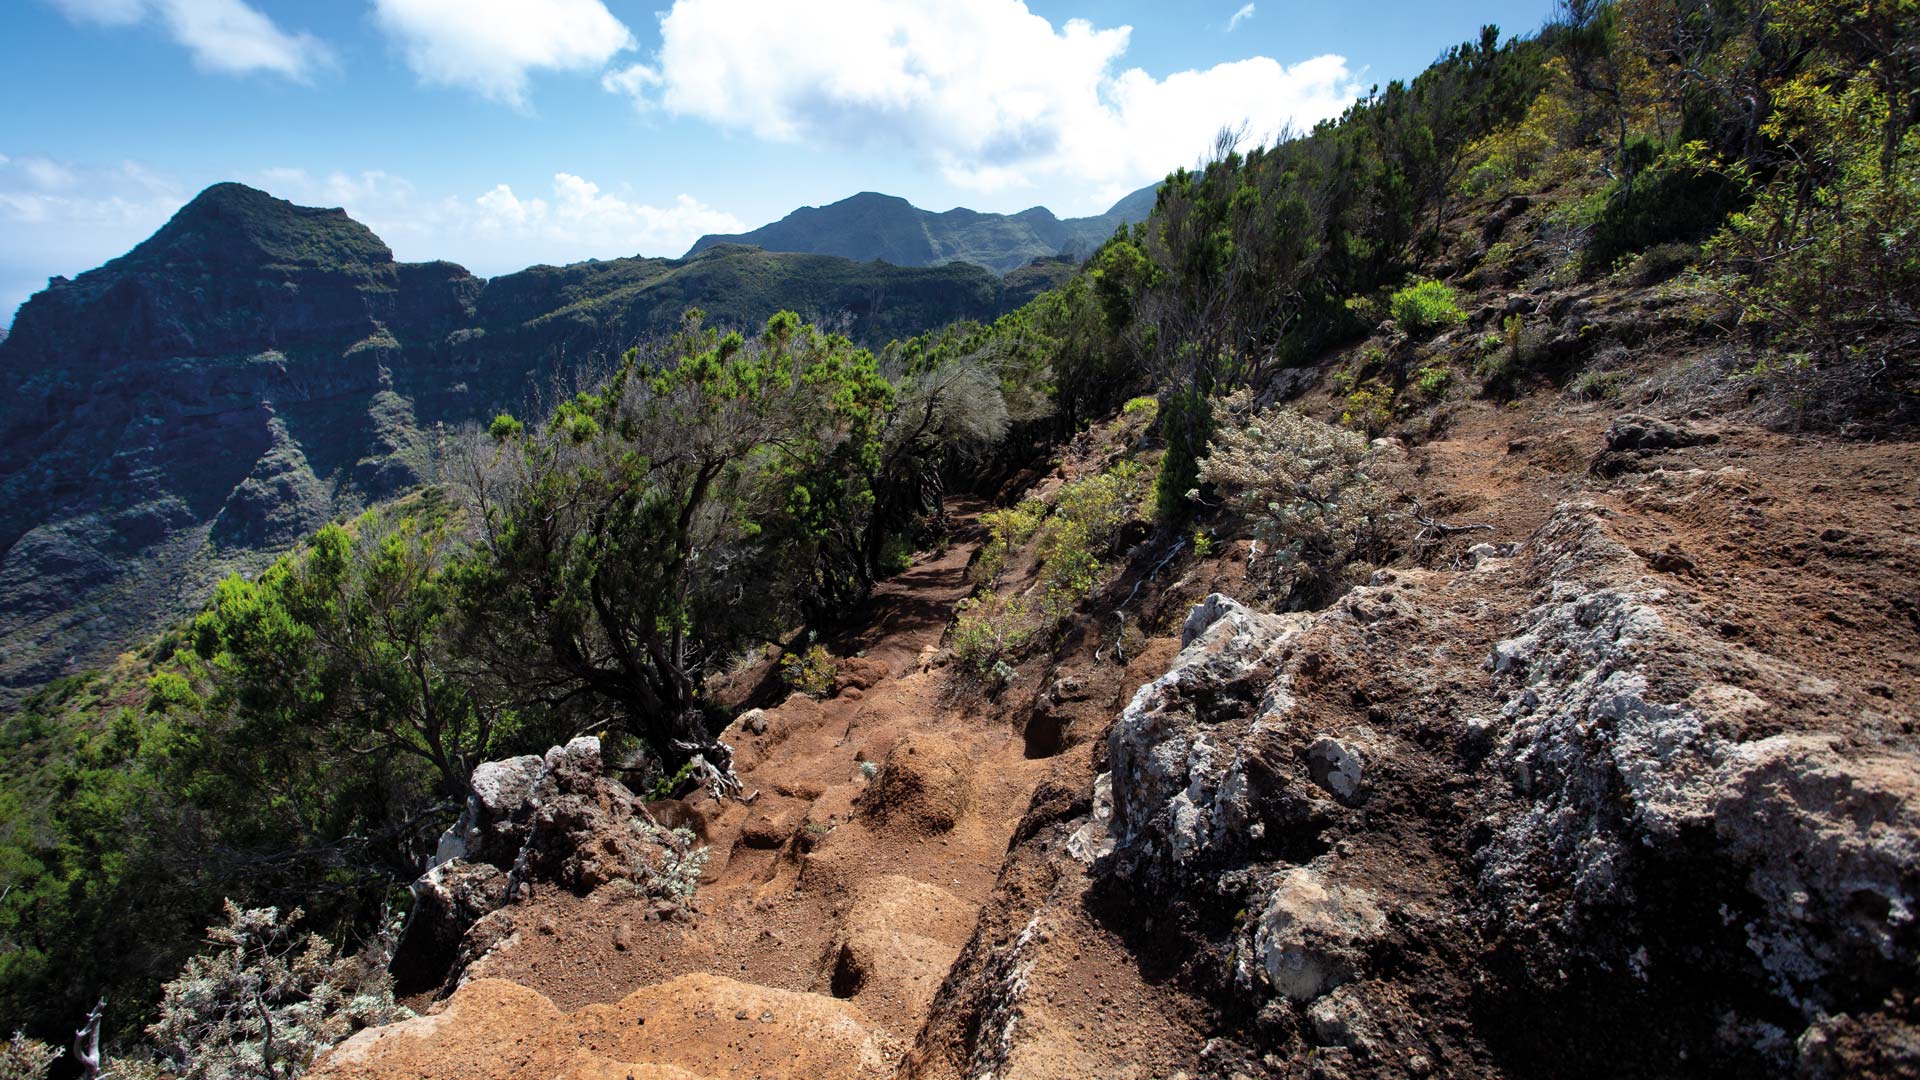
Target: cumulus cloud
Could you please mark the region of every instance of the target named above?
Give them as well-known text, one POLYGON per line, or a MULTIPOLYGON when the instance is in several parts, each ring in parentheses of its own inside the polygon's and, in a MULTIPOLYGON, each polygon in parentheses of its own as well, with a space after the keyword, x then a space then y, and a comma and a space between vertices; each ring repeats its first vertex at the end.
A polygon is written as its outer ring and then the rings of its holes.
POLYGON ((985 192, 1068 179, 1087 192, 1092 205, 1198 160, 1221 126, 1244 126, 1253 139, 1337 115, 1362 89, 1343 58, 1329 54, 1289 66, 1261 56, 1160 78, 1121 64, 1132 34, 1129 27, 1098 28, 1082 19, 1055 26, 1018 0, 955 0, 935 5, 846 0, 830 4, 796 4, 786 0, 678 0, 661 18, 662 46, 656 63, 608 75, 602 84, 641 103, 774 141, 900 146, 930 162, 955 184, 985 192))
POLYGON ((529 74, 537 70, 594 71, 602 68, 616 55, 635 46, 633 34, 598 0, 373 0, 378 25, 402 47, 408 63, 423 82, 470 89, 491 100, 526 109, 529 74))
POLYGON ((98 166, 59 161, 40 156, 0 154, 0 233, 8 239, 0 248, 0 326, 10 321, 15 308, 55 274, 73 275, 123 253, 158 228, 185 201, 182 189, 134 162, 98 166))
POLYGON ((316 69, 332 64, 332 52, 318 39, 308 33, 286 31, 244 0, 51 0, 72 20, 108 26, 127 26, 150 21, 164 28, 175 42, 188 49, 197 65, 206 70, 234 74, 264 71, 307 83, 316 69))
POLYGON ((1230 33, 1235 30, 1240 23, 1251 18, 1255 15, 1255 4, 1250 2, 1245 4, 1230 17, 1226 29, 1230 33))
POLYGON ((680 254, 702 234, 740 232, 746 227, 739 219, 682 193, 666 206, 653 205, 626 194, 606 191, 592 181, 568 172, 555 173, 548 193, 521 195, 505 182, 475 196, 425 197, 407 179, 378 171, 314 176, 301 169, 268 169, 256 178, 263 187, 298 204, 340 206, 384 238, 402 259, 446 258, 488 275, 520 269, 534 262, 564 263, 591 257, 680 254))

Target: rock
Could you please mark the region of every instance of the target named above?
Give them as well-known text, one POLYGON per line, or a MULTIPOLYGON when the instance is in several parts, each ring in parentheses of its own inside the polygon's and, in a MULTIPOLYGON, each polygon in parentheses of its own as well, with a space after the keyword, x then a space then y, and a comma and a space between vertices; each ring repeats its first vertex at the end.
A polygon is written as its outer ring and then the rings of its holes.
POLYGON ((849 690, 866 691, 892 675, 892 671, 887 663, 876 658, 855 656, 838 660, 832 687, 836 694, 843 694, 849 690))
POLYGON ((1053 683, 1049 690, 1048 695, 1052 702, 1059 704, 1086 701, 1091 695, 1083 679, 1076 676, 1064 676, 1053 683))
POLYGON ((1378 1030, 1371 1018, 1368 1004, 1352 983, 1338 987, 1313 1001, 1306 1010, 1308 1022, 1316 1042, 1323 1046, 1341 1046, 1363 1054, 1373 1054, 1380 1039, 1378 1030))
POLYGON ((1307 759, 1312 780, 1345 805, 1354 806, 1363 801, 1362 778, 1363 760, 1358 751, 1329 736, 1322 735, 1317 738, 1307 750, 1307 759))
POLYGON ((768 730, 769 725, 767 712, 763 709, 755 708, 742 713, 737 719, 736 723, 741 730, 754 735, 764 735, 768 730))
POLYGON ((1360 890, 1328 882, 1316 868, 1300 867, 1284 871, 1274 880, 1252 937, 1253 953, 1269 985, 1277 992, 1299 1002, 1310 1001, 1355 977, 1365 966, 1367 949, 1384 931, 1386 921, 1370 895, 1360 890))
POLYGON ((1607 449, 1614 451, 1650 451, 1683 448, 1717 440, 1717 436, 1702 435, 1681 424, 1638 414, 1622 414, 1614 419, 1606 433, 1607 449))
POLYGON ((953 828, 970 805, 973 762, 958 744, 946 738, 928 735, 909 735, 894 745, 870 786, 859 797, 858 811, 863 817, 880 822, 903 821, 930 832, 944 832, 953 828))

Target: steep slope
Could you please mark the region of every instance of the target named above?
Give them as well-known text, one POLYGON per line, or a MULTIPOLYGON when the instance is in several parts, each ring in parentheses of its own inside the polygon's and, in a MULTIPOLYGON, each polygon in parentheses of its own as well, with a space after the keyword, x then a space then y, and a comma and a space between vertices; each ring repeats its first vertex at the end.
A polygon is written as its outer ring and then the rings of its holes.
POLYGON ((399 264, 378 237, 341 211, 299 207, 236 183, 210 187, 134 251, 73 280, 57 279, 23 306, 0 350, 0 694, 94 661, 195 603, 222 573, 261 564, 328 519, 431 478, 442 428, 505 410, 520 412, 641 339, 671 331, 687 307, 702 306, 711 321, 751 328, 782 307, 846 327, 855 338, 878 343, 962 318, 991 318, 1003 309, 1005 290, 991 274, 969 265, 912 269, 722 245, 685 260, 633 258, 534 268, 487 282, 450 263, 399 264))
MULTIPOLYGON (((1418 497, 1486 530, 1454 535, 1422 565, 1396 566, 1318 613, 1270 614, 1221 594, 1257 595, 1246 540, 1168 564, 1148 542, 1056 650, 1029 656, 994 697, 969 695, 933 649, 971 553, 972 535, 887 586, 863 631, 831 643, 849 676, 822 703, 796 697, 729 728, 752 801, 655 802, 656 817, 689 825, 714 852, 690 921, 667 917, 613 885, 581 898, 556 889, 510 909, 496 946, 426 1018, 360 1033, 318 1066, 320 1078, 571 1076, 1232 1077, 1909 1076, 1920 1054, 1909 991, 1919 949, 1908 914, 1920 893, 1912 609, 1880 588, 1916 572, 1901 518, 1919 497, 1910 448, 1785 436, 1719 417, 1695 420, 1692 446, 1623 451, 1619 406, 1542 395, 1514 406, 1458 401, 1454 427, 1419 448, 1418 497), (1096 630, 1124 598, 1149 638, 1119 664, 1096 630)), ((1099 461, 1073 452, 1036 493, 1099 461)), ((1339 399, 1323 385, 1307 406, 1322 414, 1339 399)))
POLYGON ((867 191, 823 207, 802 207, 779 221, 744 234, 703 236, 689 251, 689 257, 718 244, 739 243, 774 251, 828 254, 865 262, 877 260, 900 266, 929 266, 968 261, 1003 275, 1040 258, 1090 250, 1109 238, 1117 227, 1145 219, 1153 207, 1157 184, 1128 195, 1103 215, 1062 220, 1042 206, 1011 215, 983 213, 961 207, 941 213, 922 210, 897 197, 867 191))

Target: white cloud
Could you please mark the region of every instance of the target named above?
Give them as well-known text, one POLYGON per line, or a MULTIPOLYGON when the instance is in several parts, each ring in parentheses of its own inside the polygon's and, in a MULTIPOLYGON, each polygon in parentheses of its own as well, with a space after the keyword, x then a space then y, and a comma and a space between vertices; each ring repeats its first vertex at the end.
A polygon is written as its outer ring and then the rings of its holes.
POLYGON ((1245 4, 1230 17, 1226 29, 1230 33, 1234 31, 1241 22, 1252 18, 1255 14, 1255 4, 1250 2, 1245 4))
POLYGON ((590 71, 602 68, 612 57, 636 45, 631 32, 598 0, 374 0, 376 19, 383 30, 400 44, 410 65, 422 81, 470 89, 492 100, 526 109, 529 73, 538 70, 590 71))
POLYGON ((555 173, 549 194, 521 196, 509 184, 499 184, 476 197, 424 197, 406 179, 378 171, 315 177, 300 169, 270 169, 258 175, 257 182, 276 195, 306 205, 341 206, 387 241, 401 259, 450 259, 486 275, 521 269, 535 262, 565 263, 592 257, 608 258, 639 254, 678 256, 704 233, 744 231, 745 226, 737 217, 714 209, 683 193, 667 206, 652 205, 623 194, 603 191, 596 183, 570 173, 555 173))
POLYGON ((613 73, 602 84, 641 103, 775 141, 904 147, 939 168, 950 182, 981 192, 1065 181, 1086 192, 1086 209, 1197 160, 1222 126, 1244 126, 1252 138, 1265 138, 1339 114, 1361 89, 1342 57, 1322 56, 1289 66, 1263 56, 1158 78, 1120 65, 1131 35, 1129 26, 1101 29, 1076 18, 1058 28, 1017 0, 955 0, 935 5, 852 0, 827 5, 775 0, 678 0, 661 19, 663 45, 656 65, 613 73))
POLYGON ((165 28, 174 41, 188 49, 197 65, 206 70, 236 74, 265 70, 301 82, 309 82, 315 69, 332 64, 332 52, 311 34, 285 32, 269 18, 244 0, 52 0, 70 19, 110 26, 129 26, 152 18, 165 28))

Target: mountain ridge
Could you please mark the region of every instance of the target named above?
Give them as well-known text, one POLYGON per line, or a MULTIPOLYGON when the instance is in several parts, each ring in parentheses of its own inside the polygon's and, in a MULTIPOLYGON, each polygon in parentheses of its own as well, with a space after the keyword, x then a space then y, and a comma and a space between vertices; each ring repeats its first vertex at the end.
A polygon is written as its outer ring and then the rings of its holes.
POLYGON ((824 206, 804 206, 776 221, 744 233, 703 235, 688 251, 687 258, 718 244, 743 244, 778 252, 829 254, 863 262, 879 260, 896 266, 921 267, 968 261, 1002 275, 1042 258, 1090 250, 1107 240, 1118 227, 1145 219, 1153 206, 1158 184, 1128 194, 1100 216, 1062 219, 1042 205, 1011 214, 988 213, 960 207, 941 212, 920 209, 903 198, 867 190, 824 206))
POLYGON ((484 279, 451 262, 403 263, 375 233, 340 209, 302 207, 239 183, 210 186, 128 253, 70 279, 58 277, 23 305, 0 352, 0 697, 90 662, 193 604, 226 572, 256 569, 325 522, 432 479, 443 429, 505 411, 534 412, 633 344, 674 330, 687 308, 702 307, 711 322, 751 330, 781 308, 845 325, 851 337, 876 344, 960 319, 991 319, 1027 295, 974 265, 909 268, 719 244, 683 260, 635 257, 547 266, 484 279))

